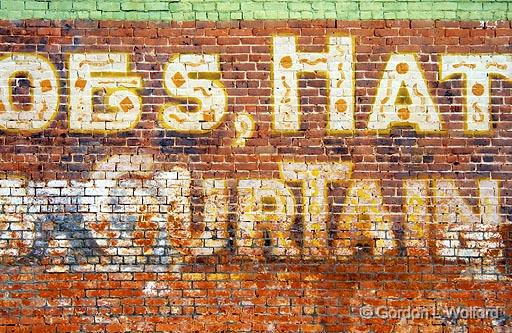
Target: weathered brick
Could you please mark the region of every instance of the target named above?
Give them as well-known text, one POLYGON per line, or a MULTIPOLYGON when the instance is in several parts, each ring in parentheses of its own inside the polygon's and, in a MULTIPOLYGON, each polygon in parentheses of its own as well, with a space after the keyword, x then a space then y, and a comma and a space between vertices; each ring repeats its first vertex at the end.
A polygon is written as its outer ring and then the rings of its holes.
POLYGON ((0 132, 0 331, 40 332, 137 331, 215 332, 278 331, 282 332, 427 331, 504 331, 511 327, 510 282, 511 124, 510 44, 511 22, 482 21, 506 16, 510 4, 499 2, 278 1, 83 2, 29 2, 1 3, 3 17, 44 14, 47 20, 0 21, 1 72, 7 85, 0 96, 0 125, 35 126, 32 121, 55 109, 44 129, 0 132), (70 123, 86 125, 88 120, 71 120, 70 112, 87 109, 89 99, 94 105, 87 117, 107 127, 140 106, 131 128, 117 131, 70 130, 70 123), (397 309, 457 310, 451 306, 467 310, 488 308, 498 311, 497 317, 444 320, 450 316, 411 318, 397 309), (412 125, 410 101, 422 106, 429 95, 439 112, 443 131, 426 132, 412 125), (355 129, 340 133, 328 131, 329 102, 335 98, 340 114, 354 106, 355 129), (473 110, 475 123, 485 108, 477 103, 464 104, 468 91, 490 102, 490 131, 469 131, 465 112, 473 110), (447 78, 440 60, 454 54, 475 57, 459 59, 453 69, 478 69, 482 79, 466 88, 464 72, 447 78), (274 129, 277 103, 301 112, 297 129, 282 134, 274 129), (15 68, 26 63, 19 55, 36 55, 52 64, 37 76, 15 68), (413 84, 382 89, 394 107, 379 111, 379 89, 408 71, 413 84), (369 125, 373 111, 378 115, 395 112, 403 122, 392 121, 387 131, 372 130, 369 125), (343 64, 355 69, 354 87, 336 91, 349 78, 343 64), (180 124, 199 124, 191 133, 170 128, 173 118, 180 124), (341 46, 329 36, 354 37, 354 48, 341 46), (295 52, 287 51, 288 41, 276 41, 277 36, 296 36, 295 52), (411 58, 388 66, 390 57, 412 53, 411 58), (289 104, 294 86, 299 86, 297 105, 289 104), (351 19, 367 18, 371 21, 327 20, 323 17, 351 19), (219 117, 214 109, 225 102, 226 111, 219 117), (334 63, 329 52, 338 52, 343 61, 334 63), (423 20, 391 20, 409 15, 423 20), (201 115, 196 122, 180 118, 201 115), (206 103, 208 96, 219 97, 212 104, 206 103), (189 87, 189 97, 179 87, 189 87), (354 97, 353 103, 337 99, 354 97), (343 71, 337 81, 328 81, 343 71))

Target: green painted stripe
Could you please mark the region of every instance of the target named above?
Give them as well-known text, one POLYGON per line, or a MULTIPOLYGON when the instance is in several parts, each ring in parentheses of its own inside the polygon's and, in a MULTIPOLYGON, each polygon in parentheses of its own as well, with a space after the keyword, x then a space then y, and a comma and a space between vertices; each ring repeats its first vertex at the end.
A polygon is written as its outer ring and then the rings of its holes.
POLYGON ((0 18, 9 20, 24 19, 71 19, 116 20, 170 20, 181 21, 206 20, 210 21, 274 19, 330 19, 353 20, 388 19, 397 19, 475 20, 512 20, 512 0, 351 0, 347 1, 329 0, 167 0, 0 0, 0 18))

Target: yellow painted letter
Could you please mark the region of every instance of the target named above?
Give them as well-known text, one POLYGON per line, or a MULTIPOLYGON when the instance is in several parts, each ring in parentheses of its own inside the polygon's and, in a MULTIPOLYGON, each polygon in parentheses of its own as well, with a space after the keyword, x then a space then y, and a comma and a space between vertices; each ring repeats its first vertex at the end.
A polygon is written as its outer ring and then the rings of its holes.
POLYGON ((405 205, 406 220, 404 230, 404 246, 406 247, 408 255, 424 256, 429 254, 428 247, 428 241, 430 229, 432 222, 431 215, 429 211, 429 207, 431 202, 429 194, 429 180, 424 180, 412 179, 404 181, 403 185, 405 205))

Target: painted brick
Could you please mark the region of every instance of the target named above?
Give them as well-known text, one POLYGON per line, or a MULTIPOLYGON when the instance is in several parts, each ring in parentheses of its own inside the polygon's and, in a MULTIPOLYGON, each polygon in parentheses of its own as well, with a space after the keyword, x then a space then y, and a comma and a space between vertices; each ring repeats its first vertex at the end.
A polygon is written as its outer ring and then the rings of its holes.
POLYGON ((66 19, 77 19, 89 16, 99 17, 103 19, 164 20, 189 20, 191 16, 209 20, 229 20, 241 17, 252 19, 269 19, 268 15, 280 19, 322 19, 327 18, 356 20, 366 19, 435 19, 447 20, 453 19, 466 20, 505 20, 510 18, 511 7, 508 0, 477 0, 473 1, 463 0, 450 0, 444 1, 432 0, 376 1, 361 0, 343 1, 324 1, 308 0, 304 1, 286 0, 272 0, 268 1, 254 0, 235 0, 231 1, 221 0, 202 1, 192 0, 162 0, 155 2, 146 0, 127 2, 118 1, 86 0, 72 2, 60 0, 50 2, 27 0, 4 0, 1 8, 6 10, 2 17, 6 19, 53 18, 66 19), (269 12, 263 6, 276 9, 269 12), (63 10, 58 12, 51 12, 53 8, 63 10), (86 15, 83 11, 89 11, 90 15, 86 15), (191 10, 196 15, 188 15, 191 10), (145 15, 147 10, 152 15, 145 15), (96 8, 103 12, 95 12, 96 8), (132 13, 136 11, 139 15, 132 13))
POLYGON ((101 11, 106 11, 117 12, 121 11, 121 4, 119 3, 107 1, 103 2, 99 2, 98 5, 97 9, 101 11))

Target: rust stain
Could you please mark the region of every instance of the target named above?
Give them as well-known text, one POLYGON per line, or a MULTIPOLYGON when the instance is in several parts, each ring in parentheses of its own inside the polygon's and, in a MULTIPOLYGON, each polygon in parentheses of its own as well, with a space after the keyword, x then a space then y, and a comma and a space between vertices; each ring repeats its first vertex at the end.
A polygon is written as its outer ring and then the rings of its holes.
POLYGON ((152 250, 152 246, 153 246, 158 235, 158 224, 153 221, 154 214, 147 212, 148 208, 147 205, 142 205, 139 211, 139 217, 136 223, 136 229, 137 229, 134 233, 134 243, 139 246, 143 246, 143 252, 148 253, 152 250))
POLYGON ((89 225, 91 229, 99 233, 106 230, 106 229, 109 225, 109 222, 104 218, 100 221, 102 222, 96 222, 92 223, 89 225))
POLYGON ((125 173, 118 178, 120 180, 134 179, 139 180, 147 180, 152 179, 152 173, 150 172, 129 172, 125 173))

